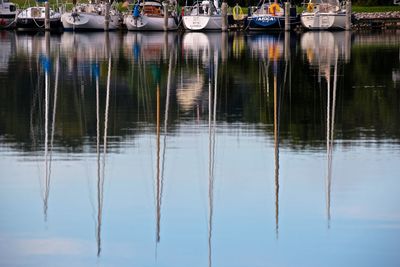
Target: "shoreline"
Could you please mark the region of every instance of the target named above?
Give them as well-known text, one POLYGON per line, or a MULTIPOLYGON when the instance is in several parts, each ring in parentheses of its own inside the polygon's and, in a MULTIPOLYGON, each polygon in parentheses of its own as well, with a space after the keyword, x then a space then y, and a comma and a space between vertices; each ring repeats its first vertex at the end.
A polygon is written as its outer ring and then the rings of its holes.
POLYGON ((358 29, 400 29, 400 11, 389 11, 387 12, 352 12, 352 28, 357 30, 358 29))

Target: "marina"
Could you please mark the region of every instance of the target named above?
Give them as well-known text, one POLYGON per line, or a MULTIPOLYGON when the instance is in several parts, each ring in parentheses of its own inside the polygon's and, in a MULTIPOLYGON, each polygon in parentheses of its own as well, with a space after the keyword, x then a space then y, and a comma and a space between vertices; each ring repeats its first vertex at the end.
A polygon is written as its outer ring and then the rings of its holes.
POLYGON ((365 13, 353 12, 351 3, 334 0, 309 0, 300 8, 288 2, 261 0, 246 7, 210 0, 195 1, 181 6, 175 1, 142 0, 135 2, 98 2, 51 5, 47 2, 20 7, 8 0, 0 1, 0 266, 17 267, 123 266, 186 267, 220 266, 395 267, 400 266, 400 178, 400 89, 400 11, 365 13))
POLYGON ((111 31, 116 30, 131 31, 284 31, 327 30, 346 30, 398 28, 400 24, 400 11, 371 13, 352 13, 351 1, 327 0, 313 0, 303 3, 303 7, 298 7, 288 2, 269 1, 261 0, 255 5, 246 7, 246 12, 237 4, 231 7, 225 2, 202 0, 195 0, 192 5, 179 6, 175 0, 161 2, 157 0, 130 3, 126 1, 122 3, 93 1, 89 3, 58 4, 51 7, 49 2, 45 1, 20 9, 8 0, 0 0, 0 29, 15 29, 21 31, 111 31))

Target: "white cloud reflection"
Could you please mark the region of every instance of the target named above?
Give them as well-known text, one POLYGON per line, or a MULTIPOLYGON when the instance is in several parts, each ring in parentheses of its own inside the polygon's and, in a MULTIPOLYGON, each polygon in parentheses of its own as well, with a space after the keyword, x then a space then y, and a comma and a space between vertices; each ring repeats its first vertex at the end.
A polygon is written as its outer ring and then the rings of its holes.
POLYGON ((78 240, 66 239, 59 239, 53 238, 55 239, 35 239, 21 240, 18 245, 19 248, 27 254, 42 255, 59 255, 61 254, 66 255, 75 255, 80 254, 85 251, 85 247, 83 243, 78 240))
POLYGON ((85 241, 74 239, 47 238, 39 239, 16 239, 0 238, 1 249, 5 254, 9 254, 6 252, 11 252, 12 254, 27 255, 76 255, 80 254, 87 253, 88 247, 87 242, 85 241))

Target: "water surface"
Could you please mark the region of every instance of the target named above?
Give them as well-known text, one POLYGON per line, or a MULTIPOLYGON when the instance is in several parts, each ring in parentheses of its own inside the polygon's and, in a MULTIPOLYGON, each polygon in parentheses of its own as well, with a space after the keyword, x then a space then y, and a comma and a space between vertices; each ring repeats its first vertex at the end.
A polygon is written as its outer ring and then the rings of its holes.
POLYGON ((400 262, 400 179, 400 116, 400 36, 397 32, 363 33, 335 32, 309 32, 301 34, 191 33, 64 33, 60 35, 41 34, 31 35, 0 32, 0 266, 369 266, 399 266, 400 262))

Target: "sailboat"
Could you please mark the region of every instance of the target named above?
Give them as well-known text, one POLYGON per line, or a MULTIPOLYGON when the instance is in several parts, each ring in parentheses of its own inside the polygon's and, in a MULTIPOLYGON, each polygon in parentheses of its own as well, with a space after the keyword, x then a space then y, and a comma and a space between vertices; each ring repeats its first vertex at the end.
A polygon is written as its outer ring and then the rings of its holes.
POLYGON ((290 12, 289 15, 289 23, 294 24, 298 22, 298 18, 296 13, 296 9, 295 7, 285 10, 284 6, 280 3, 276 1, 272 2, 264 0, 261 0, 258 5, 250 8, 250 13, 246 20, 246 29, 251 30, 268 30, 285 29, 285 16, 286 12, 290 12))
POLYGON ((82 4, 78 4, 73 8, 72 12, 65 12, 61 17, 62 24, 65 30, 70 31, 89 31, 114 30, 118 29, 120 23, 120 19, 119 12, 112 6, 110 6, 110 3, 96 2, 97 3, 82 4))
POLYGON ((214 2, 207 0, 203 0, 200 4, 198 0, 192 7, 185 7, 183 17, 183 24, 185 29, 193 31, 221 30, 222 26, 222 14, 218 4, 218 0, 214 0, 214 2))
POLYGON ((166 30, 178 30, 178 15, 177 15, 175 3, 162 3, 156 0, 139 2, 140 0, 134 6, 131 14, 127 15, 124 19, 124 23, 128 30, 135 31, 160 31, 165 30, 165 24, 166 26, 166 30), (167 14, 164 14, 165 10, 166 10, 167 10, 167 14), (163 5, 166 5, 166 9, 165 9, 163 5))
MULTIPOLYGON (((29 7, 21 11, 17 16, 16 26, 19 31, 45 30, 45 6, 35 6, 33 7, 29 7)), ((50 8, 49 9, 49 16, 50 30, 55 31, 62 31, 63 27, 61 21, 61 14, 50 8)))
POLYGON ((346 25, 346 14, 347 14, 345 6, 338 1, 340 0, 309 0, 305 5, 304 11, 300 15, 301 24, 308 30, 331 30, 335 29, 340 30, 344 30, 346 25))
POLYGON ((10 29, 14 27, 15 25, 17 14, 17 9, 16 5, 8 0, 0 0, 0 29, 10 29))

